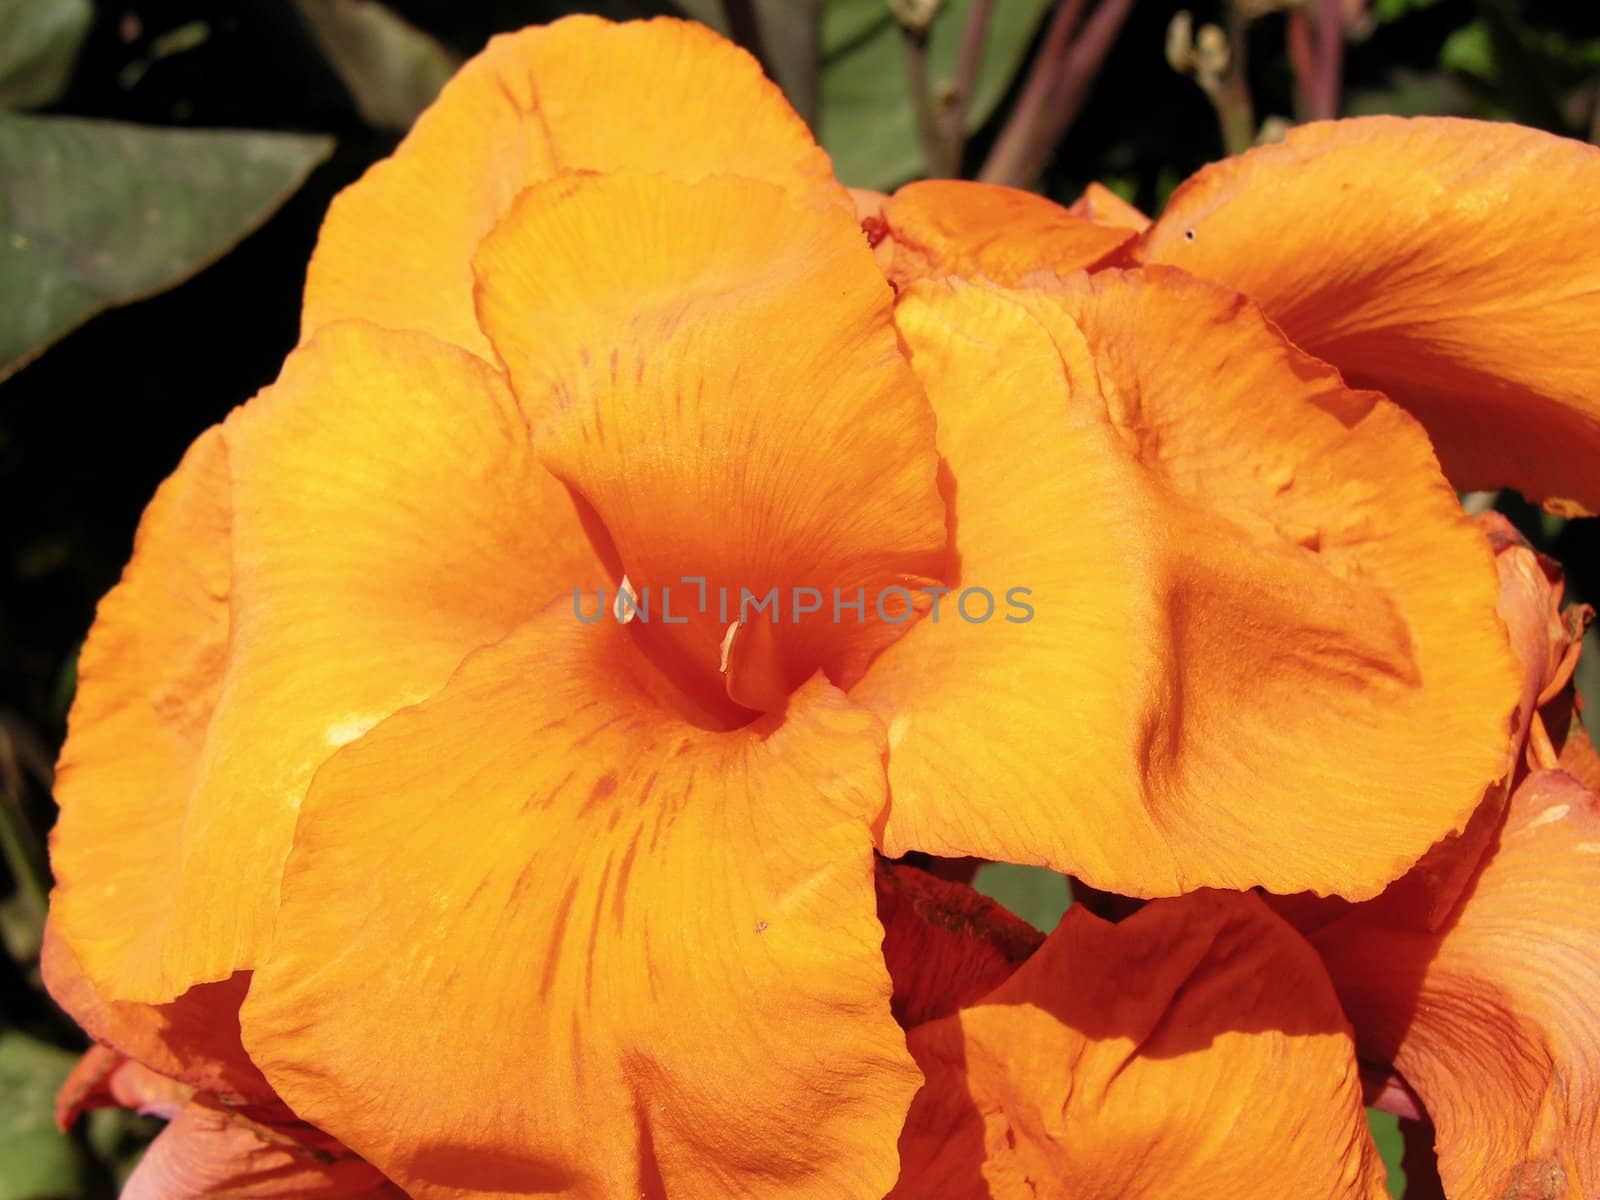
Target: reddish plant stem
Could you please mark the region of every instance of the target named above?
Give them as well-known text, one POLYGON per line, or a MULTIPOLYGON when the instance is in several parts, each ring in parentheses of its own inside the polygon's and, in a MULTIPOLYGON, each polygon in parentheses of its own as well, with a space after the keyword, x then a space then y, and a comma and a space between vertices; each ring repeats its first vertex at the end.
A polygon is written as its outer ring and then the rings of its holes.
POLYGON ((956 72, 942 107, 940 160, 929 164, 935 176, 958 177, 966 141, 966 118, 979 70, 993 7, 993 0, 971 0, 959 50, 956 72))
POLYGON ((978 177, 987 182, 1023 187, 1035 182, 1082 106, 1084 99, 1132 8, 1133 0, 1103 0, 1078 34, 1086 5, 1085 0, 1064 0, 1056 12, 1016 104, 978 177))
POLYGON ((1315 15, 1305 7, 1295 9, 1289 16, 1287 34, 1289 55, 1296 80, 1299 115, 1302 120, 1330 120, 1338 117, 1342 85, 1344 38, 1342 0, 1315 0, 1315 15))
POLYGON ((1317 0, 1317 50, 1316 75, 1317 93, 1313 101, 1313 115, 1315 119, 1329 120, 1337 118, 1339 112, 1343 66, 1344 36, 1342 0, 1317 0))
POLYGON ((1288 15, 1286 30, 1287 49, 1296 85, 1296 118, 1301 121, 1312 120, 1312 98, 1315 91, 1316 51, 1311 19, 1303 6, 1292 10, 1288 15))

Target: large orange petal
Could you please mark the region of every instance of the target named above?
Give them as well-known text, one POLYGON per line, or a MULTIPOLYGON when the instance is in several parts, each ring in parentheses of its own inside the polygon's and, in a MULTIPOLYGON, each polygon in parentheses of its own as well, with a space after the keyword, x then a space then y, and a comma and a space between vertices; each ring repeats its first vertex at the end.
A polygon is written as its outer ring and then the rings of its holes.
MULTIPOLYGON (((151 704, 139 655, 158 655, 188 620, 181 605, 215 604, 216 583, 171 573, 165 591, 131 582, 101 617, 95 636, 137 647, 129 660, 95 649, 85 659, 86 700, 81 699, 63 761, 64 820, 55 845, 59 931, 100 993, 112 1000, 169 1001, 195 983, 217 981, 254 964, 268 940, 298 804, 315 767, 394 709, 432 695, 469 651, 498 639, 557 595, 602 576, 566 491, 535 459, 524 422, 500 377, 466 352, 425 337, 348 322, 326 330, 290 358, 279 381, 229 419, 223 434, 232 480, 232 584, 228 619, 205 645, 212 658, 227 655, 213 713, 188 715, 210 692, 155 697, 182 717, 188 755, 204 739, 192 776, 163 783, 153 814, 143 792, 116 785, 151 752, 135 741, 146 727, 103 712, 100 696, 120 688, 126 710, 151 704)), ((165 530, 165 503, 150 519, 154 531, 165 530)))
POLYGON ((272 959, 256 973, 244 1012, 245 1044, 296 1112, 340 1137, 417 1197, 514 1195, 613 1196, 881 1197, 895 1178, 894 1140, 918 1081, 893 1018, 874 905, 870 823, 884 804, 881 731, 820 679, 800 690, 785 713, 731 734, 696 730, 661 708, 647 660, 618 625, 580 626, 560 604, 503 642, 469 659, 442 694, 383 723, 324 767, 302 812, 272 959))
POLYGON ((1535 772, 1514 794, 1500 838, 1449 925, 1430 934, 1411 906, 1384 901, 1357 907, 1311 934, 1355 1026, 1362 1057, 1392 1064, 1424 1103, 1437 1131, 1440 1174, 1452 1200, 1580 1199, 1600 1193, 1600 961, 1600 809, 1595 795, 1560 771, 1535 772))
POLYGON ((983 1001, 912 1031, 908 1042, 928 1081, 914 1102, 901 1141, 903 1168, 895 1198, 955 1200, 1189 1200, 1291 1197, 1376 1200, 1385 1195, 1382 1165, 1368 1136, 1351 1036, 1327 978, 1312 949, 1252 896, 1201 893, 1151 905, 1116 926, 1075 908, 1037 954, 983 1001))
MULTIPOLYGON (((877 601, 887 587, 919 585, 945 568, 947 532, 937 478, 933 413, 897 346, 889 293, 856 224, 840 210, 805 208, 774 186, 731 177, 686 184, 659 176, 566 177, 526 192, 479 252, 479 312, 534 427, 541 456, 599 515, 632 587, 655 598, 650 634, 668 646, 685 673, 719 687, 723 640, 745 589, 758 598, 777 588, 777 614, 753 618, 772 626, 775 678, 767 693, 780 698, 819 667, 847 682, 885 640, 899 634, 906 598, 889 596, 880 619, 877 601), (672 588, 677 625, 665 624, 660 609, 662 588, 672 588), (806 617, 790 601, 807 587, 818 610, 806 617), (836 598, 866 602, 854 611, 834 608, 836 598)), ((729 673, 736 699, 762 709, 761 696, 737 694, 744 644, 736 640, 729 673)))
POLYGON ((1004 186, 957 180, 930 180, 909 184, 896 192, 882 211, 871 218, 867 228, 874 234, 886 274, 898 288, 920 279, 954 275, 1012 285, 1038 277, 1067 273, 1100 265, 1133 239, 1134 231, 1092 221, 1033 193, 1004 186))
POLYGON ((811 201, 850 210, 851 202, 804 125, 750 56, 699 24, 670 20, 614 25, 594 17, 579 16, 496 38, 452 80, 391 158, 377 165, 332 203, 309 269, 303 323, 305 336, 334 319, 363 318, 391 327, 425 331, 486 356, 490 349, 473 316, 471 260, 474 249, 522 188, 563 170, 663 172, 687 179, 730 172, 783 185, 811 201))
POLYGON ((205 1104, 191 1103, 182 1109, 150 1145, 121 1191, 121 1200, 405 1200, 404 1194, 370 1165, 342 1151, 332 1151, 319 1144, 305 1145, 293 1135, 307 1131, 295 1124, 284 1130, 260 1125, 205 1104))
POLYGON ((225 671, 230 630, 231 550, 231 480, 222 431, 217 427, 202 434, 152 500, 140 524, 131 560, 119 584, 102 600, 78 663, 78 686, 55 784, 61 815, 51 835, 51 863, 57 881, 51 900, 51 938, 46 945, 46 977, 59 1001, 96 1036, 109 1037, 90 1023, 93 989, 72 994, 78 955, 113 996, 155 966, 162 931, 170 917, 172 881, 181 868, 185 809, 225 671), (73 948, 64 956, 51 950, 56 937, 73 948))
POLYGON ((1600 508, 1600 357, 1594 353, 1594 330, 1600 327, 1600 243, 1593 237, 1592 197, 1600 188, 1600 148, 1509 124, 1434 118, 1375 117, 1298 127, 1284 141, 1205 168, 1177 190, 1139 249, 1144 261, 1175 264, 1248 293, 1304 349, 1334 364, 1358 385, 1379 387, 1414 413, 1429 430, 1451 480, 1464 489, 1513 485, 1536 499, 1564 498, 1600 508))
MULTIPOLYGON (((853 693, 889 725, 891 802, 884 849, 1045 864, 1122 895, 1167 895, 1205 885, 1372 896, 1471 814, 1484 788, 1502 773, 1518 678, 1495 607, 1496 580, 1488 549, 1437 472, 1420 428, 1382 397, 1345 390, 1332 370, 1298 353, 1241 298, 1173 271, 1084 275, 1049 294, 928 284, 906 293, 896 319, 939 417, 940 450, 949 466, 960 590, 987 588, 997 607, 986 624, 963 618, 954 595, 879 659, 853 693)), ((982 597, 967 603, 968 619, 985 613, 982 597)))

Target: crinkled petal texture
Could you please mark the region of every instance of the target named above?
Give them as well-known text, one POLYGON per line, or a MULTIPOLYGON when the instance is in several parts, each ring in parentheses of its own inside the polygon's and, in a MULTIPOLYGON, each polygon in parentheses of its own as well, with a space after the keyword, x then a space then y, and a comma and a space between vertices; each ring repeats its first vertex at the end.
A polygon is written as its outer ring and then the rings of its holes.
POLYGON ((666 19, 617 25, 589 16, 576 16, 496 38, 450 82, 392 157, 378 164, 332 203, 309 268, 303 322, 305 336, 332 320, 361 317, 389 327, 424 331, 487 357, 490 346, 473 318, 471 261, 474 250, 521 190, 560 171, 658 171, 688 179, 729 172, 782 185, 806 202, 852 209, 848 195, 832 177, 830 161, 752 57, 699 24, 666 19))
POLYGON ((1103 264, 1133 239, 1135 230, 1096 222, 1030 192, 1003 186, 960 180, 931 180, 912 183, 898 190, 878 214, 868 216, 863 223, 874 240, 887 276, 899 288, 917 280, 951 275, 983 279, 1010 286, 1035 278, 1066 274, 1103 264))
POLYGON ((748 707, 768 710, 820 667, 846 686, 880 647, 903 631, 903 601, 874 604, 887 587, 918 586, 947 567, 945 506, 938 488, 933 412, 897 345, 890 294, 854 221, 842 211, 803 206, 771 184, 731 177, 686 183, 658 176, 565 177, 525 192, 477 255, 479 313, 531 422, 542 460, 590 506, 632 587, 655 600, 654 618, 640 632, 691 686, 720 690, 724 638, 746 591, 759 600, 776 588, 776 605, 757 618, 765 632, 741 630, 729 658, 728 691, 748 707), (676 601, 670 623, 661 608, 665 587, 676 601), (835 594, 858 607, 835 609, 835 594), (792 604, 797 588, 815 591, 792 604))
POLYGON ((1592 349, 1600 318, 1600 241, 1593 236, 1592 198, 1600 188, 1600 148, 1508 124, 1437 118, 1376 117, 1297 127, 1284 141, 1205 168, 1178 189, 1138 250, 1143 261, 1171 263, 1250 294, 1298 346, 1338 366, 1357 385, 1378 387, 1414 413, 1428 429, 1449 477, 1461 488, 1515 486, 1533 498, 1600 509, 1600 358, 1592 349))
POLYGON ((1001 601, 986 623, 981 595, 958 609, 954 594, 883 655, 853 692, 888 724, 892 805, 884 838, 888 855, 914 850, 1050 865, 1109 891, 1147 896, 1212 886, 1372 896, 1471 814, 1485 786, 1500 775, 1519 678, 1495 609, 1497 582, 1487 546, 1460 510, 1414 421, 1379 396, 1345 390, 1334 371, 1296 351, 1241 297, 1171 270, 1083 275, 1046 294, 958 284, 921 285, 902 296, 896 320, 939 418, 939 448, 948 466, 959 591, 984 588, 1001 601))
POLYGON ((1431 934, 1413 904, 1363 904, 1312 934, 1354 1025, 1363 1057, 1392 1064, 1425 1104, 1436 1130, 1440 1175, 1452 1200, 1582 1199, 1600 1193, 1600 967, 1600 809, 1595 795, 1562 771, 1533 773, 1515 792, 1498 841, 1449 925, 1431 934))
POLYGON ((1116 926, 1075 908, 1037 954, 983 1001, 910 1032, 909 1044, 928 1081, 913 1104, 901 1139, 902 1169, 895 1200, 1198 1200, 1282 1197, 1376 1200, 1385 1195, 1383 1169, 1367 1131, 1351 1034, 1315 952, 1253 896, 1198 893, 1150 905, 1116 926))
POLYGON ((186 1105, 152 1142, 122 1189, 121 1200, 308 1200, 405 1200, 405 1195, 370 1165, 349 1155, 302 1144, 273 1127, 262 1125, 208 1104, 195 1102, 186 1105))
POLYGON ((880 729, 819 677, 795 694, 786 712, 733 732, 701 731, 678 718, 625 628, 581 625, 559 604, 500 644, 471 657, 441 695, 396 715, 335 757, 315 778, 285 879, 283 912, 272 960, 257 972, 244 1012, 245 1044, 292 1107, 372 1160, 413 1196, 619 1196, 880 1197, 895 1180, 895 1139, 918 1079, 891 1011, 874 904, 871 822, 885 801, 880 729))
POLYGON ((329 328, 290 358, 279 381, 202 439, 152 504, 124 579, 102 605, 86 648, 57 790, 64 812, 53 837, 56 930, 106 999, 167 1002, 195 983, 218 981, 255 964, 266 948, 298 804, 317 765, 383 717, 436 691, 468 652, 498 639, 562 591, 603 577, 566 489, 536 461, 524 421, 500 377, 468 353, 421 336, 350 323, 329 328))

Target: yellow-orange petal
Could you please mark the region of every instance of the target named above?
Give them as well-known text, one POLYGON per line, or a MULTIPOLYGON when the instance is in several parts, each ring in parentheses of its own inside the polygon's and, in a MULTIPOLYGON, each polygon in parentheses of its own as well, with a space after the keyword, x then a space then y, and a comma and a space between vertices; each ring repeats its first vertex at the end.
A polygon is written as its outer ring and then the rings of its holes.
POLYGON ((170 1003, 158 1005, 106 1001, 83 973, 72 950, 58 937, 54 915, 46 926, 40 966, 50 997, 97 1042, 123 1057, 191 1089, 207 1092, 235 1104, 269 1104, 277 1097, 245 1052, 240 1039, 239 1012, 248 984, 248 974, 240 973, 221 982, 197 985, 170 1003))
POLYGON ((237 1114, 197 1101, 184 1107, 153 1141, 122 1188, 121 1200, 406 1200, 402 1192, 368 1164, 341 1150, 329 1150, 324 1139, 295 1122, 285 1127, 258 1124, 237 1114), (311 1134, 311 1145, 296 1139, 297 1134, 311 1134))
POLYGON ((1514 793, 1500 837, 1451 922, 1437 933, 1420 932, 1402 905, 1363 904, 1311 934, 1354 1025, 1362 1057, 1393 1064, 1424 1104, 1436 1128, 1440 1175, 1452 1200, 1503 1200, 1506 1196, 1578 1200, 1600 1193, 1600 985, 1600 810, 1596 796, 1561 771, 1532 774, 1514 793))
POLYGON ((918 279, 952 276, 987 279, 1003 286, 1102 265, 1133 238, 1133 231, 1088 220, 1034 193, 999 185, 957 180, 932 180, 915 182, 899 189, 874 219, 881 229, 876 244, 886 263, 884 270, 895 287, 904 287, 918 279))
POLYGON ((874 904, 870 824, 884 803, 881 730, 819 678, 794 695, 786 713, 729 734, 694 729, 660 706, 661 681, 620 626, 582 626, 560 605, 467 662, 438 697, 393 716, 319 772, 301 816, 271 960, 256 973, 244 1012, 245 1045, 295 1111, 342 1139, 419 1199, 505 1194, 879 1198, 894 1182, 894 1141, 918 1080, 893 1017, 874 904))
POLYGON ((1378 1200, 1385 1195, 1383 1169, 1367 1131, 1350 1030, 1314 951, 1251 895, 1199 893, 1154 903, 1115 926, 1075 907, 1035 955, 987 998, 909 1033, 909 1044, 928 1081, 912 1106, 901 1140, 902 1172, 894 1200, 1172 1200, 1176 1198, 1315 1197, 1319 1200, 1378 1200))
POLYGON ((885 929, 883 952, 894 987, 892 1007, 897 1020, 908 1029, 952 1012, 966 1004, 976 1002, 1008 978, 1042 943, 1043 934, 965 883, 941 879, 916 867, 879 862, 877 873, 878 916, 885 929))
POLYGON ((1068 209, 1071 214, 1104 226, 1126 229, 1141 234, 1152 225, 1151 218, 1099 182, 1091 182, 1080 196, 1068 209))
POLYGON ((884 853, 926 852, 1047 865, 1122 895, 1151 896, 1210 886, 1373 896, 1472 813, 1484 788, 1501 774, 1519 679, 1495 610, 1496 580, 1488 549, 1439 475, 1420 428, 1381 396, 1344 389, 1333 371, 1299 353, 1240 297, 1175 271, 1082 274, 1047 293, 925 284, 903 296, 896 320, 938 416, 960 573, 946 602, 876 661, 851 695, 879 713, 889 729, 891 798, 884 853), (982 597, 957 608, 967 589, 987 589, 997 607, 986 623, 982 597))
MULTIPOLYGON (((903 596, 877 604, 888 587, 916 587, 945 568, 947 532, 937 477, 933 413, 899 349, 892 321, 892 297, 856 224, 839 210, 804 207, 770 184, 728 177, 689 184, 659 176, 566 177, 529 190, 485 242, 477 259, 479 313, 533 426, 542 460, 593 508, 633 589, 653 597, 653 619, 638 624, 702 687, 722 692, 723 644, 746 591, 757 600, 776 590, 777 606, 751 618, 771 625, 775 645, 758 654, 768 686, 731 687, 746 702, 791 690, 820 666, 835 680, 850 682, 880 645, 902 632, 903 596), (670 589, 674 616, 662 617, 663 589, 670 589)), ((735 640, 732 668, 749 668, 751 658, 735 640)))
MULTIPOLYGON (((102 599, 78 663, 78 685, 55 783, 61 815, 51 835, 51 863, 56 881, 51 900, 51 939, 46 942, 46 978, 69 1013, 87 1023, 87 992, 75 1003, 51 975, 51 940, 62 938, 103 986, 148 973, 158 959, 161 933, 170 918, 172 881, 180 869, 184 817, 227 663, 231 577, 231 481, 222 430, 216 427, 201 435, 156 494, 141 520, 132 557, 119 584, 102 599)), ((59 979, 77 976, 76 961, 59 979)))
POLYGON ((1594 330, 1600 327, 1600 242, 1593 237, 1592 197, 1600 188, 1600 148, 1510 124, 1436 118, 1375 117, 1296 127, 1284 141, 1205 168, 1180 187, 1137 251, 1144 262, 1171 263, 1250 294, 1299 347, 1338 366, 1354 384, 1380 388, 1416 415, 1428 429, 1449 477, 1465 490, 1512 485, 1533 498, 1600 508, 1600 357, 1594 353, 1594 330))
MULTIPOLYGON (((170 569, 160 582, 144 584, 138 554, 123 589, 100 616, 82 672, 86 689, 75 708, 62 768, 63 820, 56 838, 57 928, 106 999, 167 1002, 197 983, 219 981, 257 962, 268 941, 297 808, 314 769, 389 713, 435 692, 469 651, 497 640, 556 596, 603 578, 565 488, 536 461, 525 424, 500 376, 466 352, 422 335, 396 333, 353 322, 328 328, 290 357, 278 382, 229 418, 221 437, 232 482, 232 567, 225 618, 216 615, 218 584, 170 569), (143 790, 117 786, 151 751, 139 742, 147 726, 124 716, 152 705, 172 710, 198 760, 150 805, 143 790), (168 641, 196 620, 185 606, 208 605, 207 690, 152 693, 141 655, 166 655, 168 641), (214 695, 215 711, 189 712, 214 695)), ((162 500, 151 511, 148 557, 185 530, 162 500)), ((219 479, 207 477, 194 503, 212 507, 219 479)))
POLYGON ((305 337, 330 321, 352 318, 426 332, 486 356, 490 349, 473 315, 471 259, 477 245, 523 188, 563 170, 660 172, 688 179, 728 172, 779 184, 810 202, 852 210, 848 195, 832 177, 830 161, 752 57, 699 24, 669 19, 615 25, 591 16, 577 16, 496 38, 451 81, 389 160, 379 163, 331 204, 308 273, 302 331, 305 337))

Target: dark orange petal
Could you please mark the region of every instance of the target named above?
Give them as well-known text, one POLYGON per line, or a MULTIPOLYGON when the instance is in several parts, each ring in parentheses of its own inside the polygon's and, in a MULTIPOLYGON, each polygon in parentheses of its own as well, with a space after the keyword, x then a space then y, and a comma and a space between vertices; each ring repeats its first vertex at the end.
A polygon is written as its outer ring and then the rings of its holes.
POLYGON ((918 1080, 893 1017, 874 906, 870 824, 884 804, 881 731, 819 678, 794 695, 786 712, 731 734, 693 729, 660 705, 661 683, 622 627, 579 625, 562 604, 468 660, 439 696, 395 715, 319 771, 301 816, 271 961, 257 971, 244 1012, 246 1046, 296 1112, 337 1136, 419 1198, 537 1192, 562 1196, 881 1197, 895 1179, 894 1140, 918 1080))
POLYGON ((778 607, 752 619, 766 624, 773 644, 752 655, 735 640, 730 667, 766 676, 764 687, 730 688, 742 702, 766 708, 760 697, 783 696, 819 667, 848 683, 880 646, 900 633, 904 599, 891 594, 879 617, 878 601, 888 587, 916 587, 945 568, 947 533, 937 478, 933 414, 898 346, 891 318, 892 298, 855 223, 838 210, 802 207, 771 185, 731 177, 686 184, 656 176, 566 177, 526 192, 479 252, 479 312, 533 425, 540 455, 595 511, 635 592, 653 598, 653 617, 638 624, 703 689, 723 690, 724 643, 745 591, 758 600, 775 589, 778 607), (673 623, 662 617, 663 589, 671 589, 673 623))
POLYGON ((921 279, 953 275, 1011 285, 1038 277, 1067 273, 1100 265, 1133 238, 1132 230, 1092 222, 1036 194, 1009 187, 961 180, 927 180, 898 189, 877 219, 885 231, 877 246, 891 248, 884 271, 897 288, 921 279))
POLYGON ((1420 932, 1405 907, 1382 902, 1358 906, 1312 935, 1356 1029, 1361 1056, 1393 1065, 1424 1104, 1437 1130, 1440 1174, 1452 1200, 1492 1200, 1537 1196, 1578 1200, 1600 1192, 1600 985, 1600 814, 1596 796, 1567 775, 1547 770, 1530 776, 1514 795, 1498 841, 1450 924, 1437 933, 1420 932))
POLYGON ((121 1200, 405 1200, 404 1194, 370 1165, 346 1153, 333 1153, 207 1105, 190 1104, 156 1137, 123 1187, 121 1200))
POLYGON ((1372 896, 1472 814, 1485 787, 1501 775, 1519 679, 1495 608, 1496 580, 1488 549, 1442 480, 1416 423, 1377 395, 1347 391, 1332 371, 1299 353, 1239 297, 1174 271, 1081 275, 1049 294, 960 285, 918 286, 903 297, 896 320, 939 418, 938 441, 950 475, 959 592, 985 588, 997 607, 986 623, 981 595, 960 610, 956 593, 880 658, 852 693, 888 725, 892 800, 883 849, 1044 864, 1121 895, 1152 896, 1212 885, 1372 896))
POLYGON ((1152 225, 1151 219, 1140 210, 1098 182, 1091 182, 1079 198, 1067 209, 1071 214, 1104 226, 1130 230, 1136 233, 1142 233, 1152 225))
POLYGON ((1356 385, 1380 388, 1415 414, 1429 430, 1449 477, 1462 489, 1516 486, 1534 499, 1575 501, 1592 510, 1600 506, 1600 357, 1594 353, 1594 330, 1600 326, 1600 242, 1594 237, 1591 198, 1600 188, 1600 148, 1509 124, 1448 119, 1375 117, 1298 127, 1284 141, 1205 168, 1177 190, 1138 250, 1143 261, 1171 263, 1251 295, 1299 347, 1338 366, 1356 385))
POLYGON ((64 812, 54 843, 57 929, 105 998, 165 1003, 195 983, 219 981, 255 963, 267 945, 298 804, 315 768, 394 709, 432 695, 469 651, 495 641, 555 596, 603 578, 565 488, 536 461, 523 420, 501 378, 473 356, 430 338, 350 323, 330 327, 289 359, 279 380, 203 443, 210 474, 183 470, 154 505, 127 581, 103 607, 81 671, 84 682, 63 756, 61 795, 64 812), (223 538, 210 530, 226 513, 229 474, 233 511, 231 590, 221 550, 212 577, 193 568, 192 558, 223 538), (168 756, 151 768, 160 785, 153 804, 138 773, 158 752, 168 756), (181 504, 189 504, 210 523, 197 533, 181 504), (162 737, 148 742, 153 707, 162 737))
POLYGON ((1377 1200, 1385 1195, 1382 1166, 1368 1135, 1350 1032, 1320 964, 1309 946, 1251 896, 1203 893, 1154 903, 1116 926, 1073 908, 1041 950, 986 999, 910 1032, 909 1044, 928 1081, 914 1102, 901 1138, 902 1170, 896 1200, 1014 1200, 1049 1198, 1298 1197, 1377 1200))
POLYGON ((981 998, 1007 979, 1043 942, 1043 934, 964 883, 947 881, 915 867, 879 862, 877 873, 878 914, 885 930, 883 952, 894 987, 892 1007, 897 1020, 907 1029, 942 1016, 981 998))
POLYGON ((521 189, 564 170, 661 172, 686 179, 728 172, 779 184, 807 201, 852 211, 848 195, 832 178, 830 161, 752 57, 699 24, 670 20, 614 25, 594 17, 578 16, 496 38, 451 81, 395 153, 334 200, 308 272, 302 335, 340 318, 363 318, 386 326, 427 332, 486 356, 490 348, 473 315, 471 260, 475 248, 521 189))
POLYGON ((221 982, 198 985, 166 1005, 106 1001, 83 973, 74 954, 56 932, 56 916, 46 926, 40 969, 52 998, 93 1038, 117 1058, 125 1057, 192 1090, 205 1091, 235 1103, 270 1103, 276 1096, 245 1052, 240 1039, 238 1014, 248 985, 248 974, 241 973, 221 982))
POLYGON ((55 1104, 55 1120, 62 1133, 69 1131, 84 1112, 96 1109, 119 1107, 167 1119, 175 1117, 193 1095, 194 1089, 188 1085, 160 1074, 104 1045, 94 1045, 85 1053, 58 1091, 55 1104))

